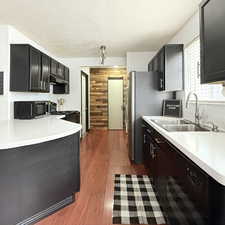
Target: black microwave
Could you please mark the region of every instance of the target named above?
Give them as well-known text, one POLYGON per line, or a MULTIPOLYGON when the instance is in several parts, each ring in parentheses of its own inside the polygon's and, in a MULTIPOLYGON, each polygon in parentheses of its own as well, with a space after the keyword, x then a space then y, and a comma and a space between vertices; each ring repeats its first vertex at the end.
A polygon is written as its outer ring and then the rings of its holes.
POLYGON ((47 111, 47 106, 45 101, 17 101, 15 102, 14 103, 14 118, 17 119, 31 119, 45 115, 47 111))

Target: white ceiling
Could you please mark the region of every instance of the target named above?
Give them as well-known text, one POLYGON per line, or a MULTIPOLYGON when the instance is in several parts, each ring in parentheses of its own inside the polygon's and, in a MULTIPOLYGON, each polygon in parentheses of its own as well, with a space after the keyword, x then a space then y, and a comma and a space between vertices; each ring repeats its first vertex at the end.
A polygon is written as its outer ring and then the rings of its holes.
POLYGON ((56 55, 62 57, 84 57, 99 56, 98 47, 103 44, 107 46, 107 56, 125 56, 126 52, 131 51, 152 51, 156 50, 169 40, 194 13, 198 8, 199 0, 1 0, 0 15, 0 24, 11 24, 20 31, 43 46, 56 55))

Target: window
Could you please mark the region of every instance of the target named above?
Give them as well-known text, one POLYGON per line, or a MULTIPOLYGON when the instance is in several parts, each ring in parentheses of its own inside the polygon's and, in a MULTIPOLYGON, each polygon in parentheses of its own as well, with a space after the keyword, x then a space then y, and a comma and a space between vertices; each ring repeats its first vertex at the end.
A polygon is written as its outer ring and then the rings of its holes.
POLYGON ((225 101, 225 97, 222 94, 222 85, 216 84, 200 84, 200 39, 198 38, 186 47, 184 52, 185 56, 185 88, 186 94, 191 91, 195 92, 198 96, 200 101, 225 101))

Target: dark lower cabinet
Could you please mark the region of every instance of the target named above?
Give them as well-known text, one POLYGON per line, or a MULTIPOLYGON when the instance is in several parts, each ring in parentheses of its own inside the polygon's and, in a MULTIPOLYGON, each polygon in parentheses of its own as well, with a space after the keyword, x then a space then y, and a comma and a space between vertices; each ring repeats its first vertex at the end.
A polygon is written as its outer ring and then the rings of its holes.
POLYGON ((50 214, 74 201, 74 193, 78 192, 80 188, 80 177, 79 146, 80 137, 79 133, 51 141, 34 145, 26 146, 13 149, 3 150, 0 151, 0 176, 1 180, 0 191, 1 195, 0 206, 0 224, 2 225, 31 224, 50 214))
POLYGON ((149 169, 149 173, 153 180, 153 184, 156 195, 162 209, 168 225, 225 225, 225 187, 221 185, 217 182, 194 163, 152 127, 143 120, 143 142, 144 140, 143 150, 145 157, 145 166, 149 169), (151 157, 152 154, 155 157, 151 157))
POLYGON ((64 120, 80 124, 80 112, 79 111, 75 111, 71 113, 66 115, 64 119, 63 117, 64 120))

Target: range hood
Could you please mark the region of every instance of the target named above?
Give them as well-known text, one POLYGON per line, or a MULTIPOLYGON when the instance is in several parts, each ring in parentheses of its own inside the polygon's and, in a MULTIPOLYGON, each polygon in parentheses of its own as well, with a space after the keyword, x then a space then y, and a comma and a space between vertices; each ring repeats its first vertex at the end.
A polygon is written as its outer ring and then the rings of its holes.
POLYGON ((50 83, 53 84, 68 84, 68 81, 65 80, 59 76, 53 75, 51 73, 50 78, 50 83))

